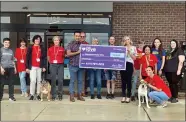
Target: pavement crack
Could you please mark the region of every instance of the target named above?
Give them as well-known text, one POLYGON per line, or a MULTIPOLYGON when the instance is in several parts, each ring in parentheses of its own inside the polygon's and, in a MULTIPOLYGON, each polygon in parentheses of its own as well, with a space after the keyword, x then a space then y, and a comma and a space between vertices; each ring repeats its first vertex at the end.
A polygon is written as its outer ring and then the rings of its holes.
POLYGON ((144 107, 143 108, 143 109, 145 112, 150 122, 151 121, 152 121, 148 113, 144 107))
POLYGON ((47 108, 49 104, 47 104, 39 113, 33 120, 34 122, 42 112, 47 108))

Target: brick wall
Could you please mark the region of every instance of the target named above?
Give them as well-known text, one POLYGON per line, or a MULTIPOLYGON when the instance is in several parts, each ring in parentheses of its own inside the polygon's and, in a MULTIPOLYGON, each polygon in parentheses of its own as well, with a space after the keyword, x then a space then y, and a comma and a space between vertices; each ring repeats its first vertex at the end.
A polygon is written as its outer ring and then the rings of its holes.
MULTIPOLYGON (((185 40, 185 2, 114 2, 113 7, 113 34, 116 38, 118 44, 120 44, 122 37, 126 35, 130 35, 135 45, 135 42, 140 38, 145 40, 147 44, 151 44, 153 40, 155 37, 159 37, 162 39, 164 47, 167 48, 168 44, 171 39, 175 39, 179 41, 181 41, 185 40)), ((117 87, 120 87, 121 83, 119 74, 118 75, 117 87)))

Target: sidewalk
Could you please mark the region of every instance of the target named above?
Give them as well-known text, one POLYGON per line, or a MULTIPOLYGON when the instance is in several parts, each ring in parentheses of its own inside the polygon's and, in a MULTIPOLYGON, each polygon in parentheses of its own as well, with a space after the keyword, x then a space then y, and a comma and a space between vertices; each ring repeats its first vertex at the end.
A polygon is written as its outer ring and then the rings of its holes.
POLYGON ((104 97, 100 100, 97 99, 93 100, 87 97, 85 102, 77 101, 73 103, 69 101, 69 97, 65 94, 63 101, 44 101, 42 102, 34 100, 35 101, 29 101, 28 98, 21 97, 19 93, 15 95, 17 101, 13 102, 7 100, 9 95, 5 94, 2 102, 1 103, 1 120, 4 121, 61 121, 98 121, 153 121, 168 121, 185 120, 185 100, 183 99, 179 100, 179 103, 172 104, 168 102, 168 106, 165 108, 157 108, 153 106, 148 110, 144 104, 142 107, 138 107, 138 101, 129 103, 120 103, 121 98, 119 96, 113 100, 108 100, 104 97))

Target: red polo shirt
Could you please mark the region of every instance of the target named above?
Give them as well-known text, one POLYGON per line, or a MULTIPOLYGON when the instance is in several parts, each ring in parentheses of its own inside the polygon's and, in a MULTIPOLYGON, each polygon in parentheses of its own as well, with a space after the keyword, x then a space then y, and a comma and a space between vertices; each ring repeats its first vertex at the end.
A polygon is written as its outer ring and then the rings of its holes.
POLYGON ((33 46, 32 49, 33 47, 32 52, 32 66, 36 67, 40 67, 40 62, 41 50, 40 46, 33 46), (36 60, 39 59, 38 61, 36 60))
POLYGON ((17 48, 15 52, 15 57, 17 60, 17 71, 20 72, 26 71, 26 67, 25 63, 26 61, 26 57, 27 49, 25 48, 26 49, 17 48))
POLYGON ((172 96, 169 88, 165 83, 158 75, 154 75, 153 78, 148 77, 144 80, 146 81, 152 85, 159 89, 162 89, 163 93, 164 91, 166 95, 170 98, 172 96))
POLYGON ((143 76, 147 76, 146 69, 148 66, 152 66, 154 69, 155 67, 155 63, 156 65, 158 61, 155 55, 151 54, 150 53, 150 58, 147 58, 146 60, 146 55, 143 55, 141 59, 140 60, 140 64, 142 64, 142 68, 141 75, 143 76), (149 61, 149 65, 148 64, 149 61))
POLYGON ((48 51, 49 62, 52 63, 54 63, 59 64, 64 63, 65 53, 65 51, 63 47, 59 46, 53 46, 49 48, 48 51))

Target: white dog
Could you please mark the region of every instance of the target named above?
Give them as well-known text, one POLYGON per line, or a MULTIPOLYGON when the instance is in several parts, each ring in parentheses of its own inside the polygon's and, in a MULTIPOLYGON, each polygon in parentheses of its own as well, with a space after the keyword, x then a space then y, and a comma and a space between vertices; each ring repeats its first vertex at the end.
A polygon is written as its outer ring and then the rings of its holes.
POLYGON ((148 91, 146 83, 142 80, 140 81, 141 83, 138 88, 138 95, 139 105, 137 106, 141 107, 141 103, 143 103, 144 103, 144 98, 145 96, 146 104, 147 108, 151 108, 150 107, 148 103, 148 94, 147 96, 148 92, 148 91), (141 98, 142 98, 142 102, 141 102, 141 98))

